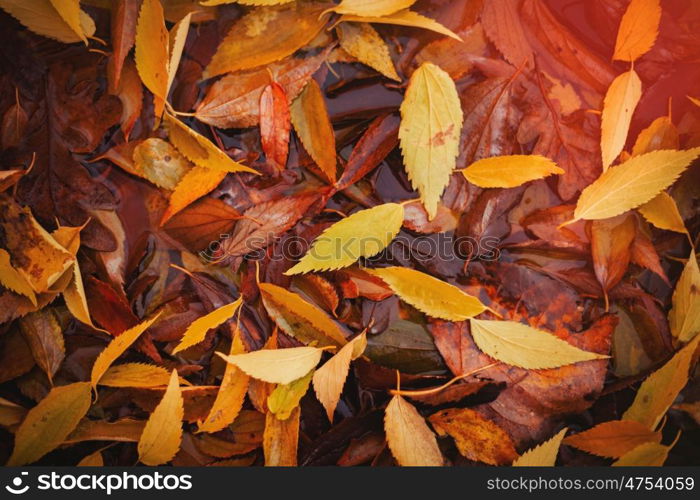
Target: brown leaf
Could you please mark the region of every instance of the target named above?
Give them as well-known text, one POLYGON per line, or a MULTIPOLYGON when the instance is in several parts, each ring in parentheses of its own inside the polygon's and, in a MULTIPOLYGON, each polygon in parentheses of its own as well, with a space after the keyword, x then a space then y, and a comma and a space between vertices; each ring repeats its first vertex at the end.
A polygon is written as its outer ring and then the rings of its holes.
POLYGON ((215 198, 205 197, 186 208, 171 218, 163 227, 164 231, 184 245, 193 252, 197 252, 205 250, 221 239, 229 235, 235 223, 240 217, 239 213, 225 202, 215 198))
POLYGON ((633 214, 624 214, 610 219, 592 221, 590 228, 591 251, 595 273, 598 280, 606 294, 613 287, 621 280, 627 269, 631 256, 631 248, 636 232, 636 226, 633 214))
POLYGON ((564 440, 565 444, 599 456, 614 458, 618 458, 640 445, 649 442, 661 443, 661 432, 654 432, 642 424, 634 421, 620 420, 615 420, 601 423, 590 429, 568 437, 564 440))
POLYGON ((120 86, 123 64, 130 50, 134 45, 140 0, 115 0, 111 6, 111 32, 113 53, 109 60, 107 69, 111 92, 115 93, 120 86))

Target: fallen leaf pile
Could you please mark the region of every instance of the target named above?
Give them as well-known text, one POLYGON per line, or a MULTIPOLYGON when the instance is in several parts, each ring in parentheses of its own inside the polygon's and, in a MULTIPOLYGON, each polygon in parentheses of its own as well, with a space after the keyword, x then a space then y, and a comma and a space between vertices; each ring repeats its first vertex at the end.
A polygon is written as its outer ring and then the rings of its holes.
POLYGON ((700 13, 695 2, 680 0, 205 0, 0 0, 0 393, 0 460, 9 465, 151 465, 200 466, 297 465, 508 466, 697 464, 700 441, 700 387, 697 382, 700 335, 700 271, 696 249, 700 239, 700 13))

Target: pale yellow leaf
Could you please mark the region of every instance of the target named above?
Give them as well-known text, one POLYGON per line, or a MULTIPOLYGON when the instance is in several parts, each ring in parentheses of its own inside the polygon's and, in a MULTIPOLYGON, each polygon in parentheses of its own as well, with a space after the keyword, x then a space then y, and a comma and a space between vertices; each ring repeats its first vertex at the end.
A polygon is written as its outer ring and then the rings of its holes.
POLYGON ((486 158, 477 161, 461 171, 469 182, 483 188, 509 188, 516 187, 533 180, 541 179, 553 174, 561 175, 565 172, 551 160, 539 155, 509 155, 486 158))
POLYGON ((195 166, 184 175, 173 191, 170 196, 168 207, 163 215, 160 225, 164 224, 174 215, 198 199, 214 190, 226 176, 228 172, 221 170, 215 170, 207 167, 195 166))
POLYGON ((132 173, 146 179, 159 187, 169 190, 173 190, 188 171, 192 169, 192 164, 174 146, 160 138, 153 137, 145 140, 136 146, 133 152, 133 169, 132 173))
POLYGON ((700 273, 695 252, 692 251, 677 283, 673 294, 672 301, 673 305, 668 317, 670 329, 673 336, 682 342, 687 342, 700 332, 700 273))
POLYGON ((31 286, 23 274, 20 274, 11 264, 9 254, 4 249, 0 249, 0 285, 14 292, 29 298, 29 299, 35 307, 37 304, 36 296, 31 286))
POLYGON ((29 29, 38 34, 55 39, 64 43, 76 43, 95 34, 95 23, 84 11, 79 11, 80 24, 79 29, 81 36, 68 24, 54 7, 51 0, 34 0, 30 1, 24 0, 0 0, 0 7, 29 29))
POLYGON ((141 334, 155 322, 160 313, 150 319, 142 322, 116 336, 98 356, 93 365, 91 375, 91 383, 92 387, 96 387, 101 378, 116 359, 120 357, 136 340, 141 334))
MULTIPOLYGON (((198 432, 205 432, 210 433, 220 431, 233 422, 241 411, 249 384, 249 376, 233 364, 227 363, 219 390, 216 399, 204 421, 198 422, 198 432)), ((241 338, 240 330, 236 329, 229 354, 234 355, 245 353, 245 347, 241 338)))
POLYGON ((613 59, 618 60, 633 62, 651 49, 658 35, 661 12, 660 0, 631 0, 622 18, 618 31, 613 59))
POLYGON ((480 320, 470 319, 472 336, 479 349, 491 357, 510 365, 528 369, 539 369, 554 368, 579 362, 600 359, 606 359, 608 356, 582 350, 549 333, 518 322, 510 321, 480 320))
POLYGON ((301 399, 307 392, 314 373, 312 369, 308 374, 298 379, 287 384, 279 384, 268 397, 267 404, 269 411, 281 420, 285 420, 290 417, 294 409, 298 407, 301 399))
POLYGON ((88 411, 91 403, 91 391, 89 382, 80 382, 53 388, 38 404, 29 411, 17 430, 15 435, 13 452, 6 465, 11 466, 19 466, 34 462, 60 445, 75 428, 88 411))
POLYGON ((168 72, 169 57, 168 53, 169 41, 169 35, 165 25, 164 13, 160 0, 143 0, 140 11, 136 29, 135 42, 135 60, 138 73, 143 83, 155 95, 155 117, 161 117, 164 106, 164 102, 167 98, 168 82, 169 77, 168 72))
POLYGON ((173 355, 199 343, 204 340, 208 331, 219 326, 232 317, 241 305, 242 301, 242 296, 235 301, 218 308, 192 322, 185 331, 179 343, 172 351, 173 355))
POLYGON ((394 395, 385 410, 384 427, 388 446, 399 465, 406 466, 443 466, 444 460, 438 447, 436 437, 417 410, 400 395, 394 395))
POLYGON ((170 375, 166 369, 158 366, 142 363, 126 363, 110 367, 99 380, 98 384, 111 387, 155 387, 167 385, 169 381, 170 375))
POLYGON ((385 76, 396 81, 402 81, 397 73, 390 55, 389 50, 385 42, 369 23, 341 23, 337 28, 340 45, 346 52, 355 58, 360 62, 376 70, 385 76))
POLYGON ((172 27, 169 33, 169 49, 168 72, 168 79, 166 89, 166 96, 172 86, 181 58, 191 21, 192 13, 190 12, 184 16, 181 20, 172 27))
POLYGON ((687 229, 674 199, 666 192, 662 191, 650 201, 637 208, 645 219, 659 229, 669 230, 681 233, 687 233, 687 229))
POLYGON ((678 149, 680 142, 678 130, 671 120, 668 116, 663 116, 656 119, 646 128, 639 133, 632 150, 632 156, 637 156, 651 151, 658 150, 678 149))
POLYGON ((323 310, 305 300, 297 294, 276 285, 268 283, 260 283, 259 287, 264 305, 269 315, 284 332, 305 344, 314 343, 321 347, 332 345, 339 347, 345 345, 346 341, 341 329, 323 310))
POLYGON ((604 172, 610 166, 623 150, 627 137, 633 113, 641 97, 642 89, 641 81, 633 69, 616 77, 611 84, 604 99, 601 122, 601 148, 603 167, 604 172))
POLYGON ((82 41, 86 44, 88 43, 86 36, 84 32, 81 17, 80 0, 49 0, 61 17, 82 41))
POLYGON ((176 370, 172 370, 168 386, 161 400, 151 414, 139 439, 137 448, 140 461, 146 465, 160 465, 170 461, 180 448, 182 436, 182 422, 184 415, 184 404, 176 370))
POLYGON ((219 352, 215 353, 228 363, 233 364, 254 378, 270 383, 287 384, 306 375, 311 369, 315 368, 321 358, 322 350, 314 347, 303 346, 283 349, 261 350, 243 354, 231 355, 224 355, 219 352))
POLYGON ((410 27, 420 28, 430 30, 455 39, 461 42, 462 40, 459 36, 444 26, 433 19, 429 18, 410 10, 406 9, 384 16, 367 16, 343 15, 337 22, 361 22, 396 25, 410 27))
POLYGON ((660 444, 656 442, 649 442, 640 445, 630 451, 611 464, 614 467, 642 467, 651 466, 658 467, 663 466, 668 456, 671 447, 660 444))
POLYGON ((639 422, 624 420, 614 420, 599 424, 590 429, 570 436, 565 439, 564 443, 592 454, 605 457, 618 458, 640 445, 649 442, 659 443, 662 437, 661 432, 654 432, 639 422))
POLYGON ((265 461, 265 466, 286 466, 291 467, 297 465, 297 452, 299 436, 300 413, 300 409, 298 406, 293 409, 290 417, 284 420, 280 420, 271 412, 266 413, 264 433, 263 434, 263 450, 265 461))
POLYGON ((346 14, 371 17, 379 17, 389 15, 401 10, 406 9, 414 4, 417 0, 342 0, 339 4, 329 10, 333 11, 339 14, 346 14))
POLYGON ((564 428, 552 438, 537 446, 527 451, 513 462, 512 466, 527 466, 550 467, 555 465, 556 460, 561 443, 568 429, 564 428))
POLYGON ((652 373, 640 386, 632 404, 622 416, 622 420, 630 420, 642 423, 653 431, 688 381, 690 365, 694 353, 700 342, 700 336, 696 336, 692 341, 681 349, 665 364, 659 369, 652 373))
POLYGON ((288 275, 299 274, 315 271, 333 270, 348 267, 362 257, 372 257, 385 249, 398 233, 403 222, 404 210, 402 205, 394 203, 388 203, 359 211, 337 222, 328 228, 315 239, 310 249, 299 262, 284 274, 288 275))
POLYGON ((639 206, 649 201, 672 184, 700 153, 700 147, 682 151, 666 150, 655 151, 631 158, 625 162, 606 171, 595 181, 583 190, 579 198, 574 214, 575 220, 586 219, 593 220, 614 217, 639 206))
POLYGON ((316 370, 313 376, 313 386, 317 398, 325 408, 329 420, 332 424, 335 409, 340 398, 348 373, 351 360, 357 358, 364 352, 366 345, 366 334, 363 333, 354 339, 346 345, 320 368, 316 370))
POLYGON ((402 267, 386 267, 388 268, 366 269, 367 272, 380 278, 403 300, 429 316, 454 321, 462 321, 482 313, 486 308, 479 299, 464 292, 457 287, 414 269, 402 267))
POLYGON ((448 183, 456 162, 463 117, 460 100, 454 82, 446 72, 429 62, 424 62, 412 75, 403 101, 400 108, 401 118, 399 133, 400 144, 408 176, 413 186, 419 193, 431 221, 435 217, 439 200, 448 183))

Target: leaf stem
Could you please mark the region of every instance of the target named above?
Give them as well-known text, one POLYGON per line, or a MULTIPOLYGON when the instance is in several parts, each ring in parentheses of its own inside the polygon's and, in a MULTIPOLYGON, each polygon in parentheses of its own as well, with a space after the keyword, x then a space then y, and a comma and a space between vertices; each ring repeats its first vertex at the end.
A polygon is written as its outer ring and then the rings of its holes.
MULTIPOLYGON (((461 375, 454 378, 442 385, 434 388, 422 390, 400 390, 400 379, 397 380, 397 389, 388 391, 393 395, 418 396, 430 395, 441 391, 461 380, 482 371, 501 364, 500 362, 494 362, 461 375)), ((399 376, 397 370, 397 378, 399 376)))

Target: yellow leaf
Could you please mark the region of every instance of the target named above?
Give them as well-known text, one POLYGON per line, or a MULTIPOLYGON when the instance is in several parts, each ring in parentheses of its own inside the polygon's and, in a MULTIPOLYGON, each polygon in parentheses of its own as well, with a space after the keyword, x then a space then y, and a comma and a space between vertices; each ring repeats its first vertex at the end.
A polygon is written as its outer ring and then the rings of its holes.
POLYGON ((561 443, 568 428, 564 428, 556 435, 547 441, 527 451, 513 462, 512 466, 529 466, 550 467, 555 465, 556 460, 561 443))
POLYGON ((220 307, 192 322, 185 331, 179 343, 172 351, 173 355, 199 343, 204 340, 208 331, 218 327, 233 316, 240 306, 242 302, 242 296, 235 301, 220 307))
POLYGON ((142 322, 116 336, 100 354, 94 362, 91 374, 91 384, 93 388, 97 385, 101 378, 115 360, 121 356, 136 340, 141 334, 155 322, 159 315, 159 313, 150 319, 142 322))
POLYGON ((316 37, 326 23, 326 19, 320 15, 325 5, 312 2, 304 2, 271 7, 262 7, 251 11, 236 22, 219 45, 215 54, 203 74, 203 78, 210 78, 221 74, 264 65, 283 59, 309 43, 316 37))
POLYGON ((614 468, 622 466, 628 467, 632 466, 637 467, 652 466, 656 467, 663 466, 670 452, 671 446, 665 446, 655 442, 648 442, 640 445, 630 451, 611 464, 614 468))
POLYGON ((476 316, 487 309, 479 299, 464 292, 455 286, 413 269, 401 267, 388 267, 375 269, 366 269, 367 272, 381 279, 403 300, 429 316, 454 321, 461 321, 476 316))
POLYGON ((646 378, 639 388, 632 404, 623 415, 621 419, 635 421, 645 425, 650 429, 654 430, 688 381, 688 375, 693 355, 700 342, 700 336, 696 336, 693 340, 681 349, 665 364, 646 378))
POLYGON ((561 175, 565 172, 550 159, 537 155, 510 155, 492 157, 479 160, 462 170, 463 175, 471 183, 484 188, 509 188, 516 187, 533 180, 541 179, 553 174, 561 175))
POLYGON ((269 411, 281 420, 285 420, 290 417, 294 409, 298 407, 301 399, 307 392, 315 370, 311 370, 308 374, 290 383, 277 385, 273 392, 268 396, 267 403, 269 411))
POLYGON ((83 30, 80 5, 80 0, 49 0, 61 17, 82 41, 86 44, 88 43, 86 36, 83 30))
POLYGON ((76 259, 73 266, 72 278, 69 284, 63 291, 63 295, 67 308, 74 317, 83 323, 97 329, 93 324, 90 315, 84 288, 81 271, 76 259))
POLYGON ((372 257, 385 249, 398 233, 403 222, 404 210, 402 205, 394 203, 388 203, 359 211, 337 222, 328 228, 315 239, 310 249, 299 262, 284 274, 289 275, 300 274, 314 271, 322 271, 338 269, 349 266, 362 257, 372 257))
POLYGON ((429 18, 410 10, 406 9, 384 16, 367 16, 343 15, 337 22, 361 22, 396 25, 420 28, 430 30, 455 39, 461 42, 461 38, 453 32, 433 19, 429 18))
POLYGON ((401 108, 401 122, 399 132, 400 144, 408 176, 413 186, 419 193, 431 221, 435 217, 439 200, 448 182, 455 165, 463 119, 461 104, 453 81, 445 71, 429 62, 425 62, 412 74, 401 108))
POLYGON ((198 166, 218 171, 227 172, 245 172, 258 174, 258 172, 233 160, 224 152, 215 145, 208 139, 188 127, 176 118, 166 113, 165 120, 168 124, 169 137, 172 143, 185 157, 198 166))
POLYGON ((80 461, 76 466, 81 467, 104 467, 104 461, 102 455, 102 450, 98 450, 86 456, 82 459, 80 461))
POLYGON ((166 89, 166 96, 172 86, 181 58, 191 21, 192 13, 190 12, 172 27, 169 33, 169 45, 168 75, 168 79, 166 89))
POLYGON ((385 76, 396 81, 402 81, 396 72, 387 45, 379 35, 369 23, 342 23, 336 28, 338 32, 340 45, 346 52, 362 63, 376 70, 385 76))
POLYGON ((661 12, 660 0, 631 0, 622 18, 618 31, 613 60, 619 60, 633 62, 651 49, 658 35, 661 12))
POLYGON ((601 146, 603 169, 605 172, 623 150, 627 138, 632 116, 641 96, 642 90, 641 81, 633 69, 618 76, 611 84, 605 96, 601 121, 601 146))
MULTIPOLYGON (((80 24, 79 29, 80 35, 68 24, 54 6, 51 0, 34 0, 30 1, 24 0, 0 0, 0 7, 7 12, 30 30, 43 36, 52 38, 64 43, 75 43, 93 35, 95 31, 94 20, 83 11, 79 11, 80 24)), ((56 3, 64 3, 60 1, 56 3)))
POLYGON ((195 166, 184 175, 171 194, 168 206, 162 218, 160 225, 164 224, 174 215, 198 199, 215 189, 227 175, 226 171, 212 169, 199 166, 195 166))
POLYGON ((311 369, 315 368, 321 358, 322 350, 314 347, 305 346, 282 349, 267 350, 261 350, 243 354, 230 355, 226 356, 219 352, 215 353, 228 363, 235 365, 252 377, 270 383, 287 384, 306 375, 311 369))
POLYGON ((668 317, 671 332, 680 342, 688 342, 700 332, 700 273, 695 252, 692 250, 690 255, 682 273, 677 283, 673 294, 672 301, 673 305, 668 317))
POLYGON ((146 465, 154 466, 166 463, 172 459, 179 449, 182 437, 182 422, 184 415, 184 404, 176 370, 172 370, 168 386, 162 399, 150 415, 138 442, 137 448, 140 461, 146 465))
MULTIPOLYGON (((216 399, 204 421, 198 423, 198 432, 204 432, 211 433, 220 431, 233 422, 241 410, 249 383, 249 376, 234 365, 227 363, 219 390, 216 399)), ((235 355, 245 353, 245 347, 242 341, 240 331, 236 329, 229 355, 235 355)))
POLYGON ((4 249, 0 249, 0 284, 4 287, 14 292, 29 298, 33 305, 37 306, 36 296, 29 283, 24 276, 12 267, 9 254, 4 249))
POLYGON ((668 194, 664 190, 650 201, 640 206, 638 209, 645 219, 659 229, 669 230, 681 233, 688 233, 675 200, 668 194))
POLYGON ((695 98, 690 96, 686 96, 692 103, 699 107, 700 107, 700 98, 695 98))
POLYGON ((306 301, 302 297, 295 293, 270 283, 260 283, 259 287, 265 308, 270 316, 284 332, 305 344, 315 343, 321 347, 332 345, 340 347, 346 344, 346 340, 339 326, 322 310, 316 306, 306 301))
POLYGON ((406 9, 415 3, 417 0, 342 0, 341 3, 328 10, 341 14, 347 14, 360 16, 379 17, 389 15, 403 9, 406 9))
POLYGON ((332 424, 335 409, 340 398, 348 373, 351 360, 357 358, 364 352, 366 345, 366 334, 363 333, 354 339, 346 345, 320 368, 316 370, 313 376, 313 386, 317 398, 325 408, 329 420, 332 424))
POLYGON ((169 381, 170 375, 166 369, 158 366, 142 363, 126 363, 110 367, 99 380, 98 384, 111 387, 154 387, 167 385, 169 381))
POLYGON ((75 428, 88 411, 91 403, 90 383, 86 382, 79 382, 54 388, 36 406, 29 411, 17 430, 15 437, 15 446, 6 466, 18 466, 34 462, 60 445, 75 428))
POLYGON ((135 147, 133 153, 133 168, 130 172, 151 182, 159 187, 169 190, 174 190, 185 174, 192 168, 192 164, 172 145, 160 138, 153 137, 145 140, 135 147))
POLYGON ((632 149, 632 156, 637 156, 655 150, 679 149, 679 134, 677 129, 669 117, 663 116, 656 119, 646 128, 640 132, 632 149))
POLYGON ((621 457, 639 445, 649 442, 659 443, 662 437, 661 432, 654 432, 639 422, 624 420, 615 420, 601 423, 590 429, 568 437, 564 440, 565 444, 599 456, 615 458, 621 457))
POLYGON ((384 425, 387 443, 396 461, 403 466, 443 466, 444 460, 438 447, 435 435, 429 428, 424 419, 412 405, 399 395, 394 395, 385 410, 384 425))
POLYGON ((478 320, 471 318, 470 322, 472 336, 479 349, 491 357, 510 365, 528 369, 539 369, 554 368, 579 362, 600 359, 605 359, 609 356, 581 350, 549 333, 518 322, 510 321, 478 320))
POLYGON ((259 6, 268 6, 289 3, 295 0, 208 0, 206 1, 200 1, 199 3, 204 6, 214 6, 233 3, 237 3, 242 5, 259 6))
POLYGON ((135 60, 138 73, 143 83, 154 94, 155 117, 161 117, 167 95, 169 77, 168 72, 169 57, 168 53, 169 41, 169 35, 165 25, 164 13, 160 0, 143 0, 140 11, 135 36, 135 60))
POLYGON ((452 408, 437 412, 428 418, 438 435, 449 435, 454 438, 457 448, 462 455, 468 459, 494 465, 504 465, 512 463, 518 456, 512 439, 506 432, 493 422, 485 418, 475 411, 468 408, 452 408))
POLYGON ((266 415, 263 437, 263 450, 265 461, 265 466, 297 466, 297 452, 299 435, 300 413, 300 409, 298 406, 293 409, 290 417, 284 420, 279 419, 269 411, 266 415))
POLYGON ((595 181, 583 190, 579 198, 574 214, 575 220, 586 219, 593 220, 614 217, 648 202, 673 183, 676 179, 700 153, 700 147, 681 151, 667 150, 655 151, 631 158, 625 162, 606 171, 595 181))

